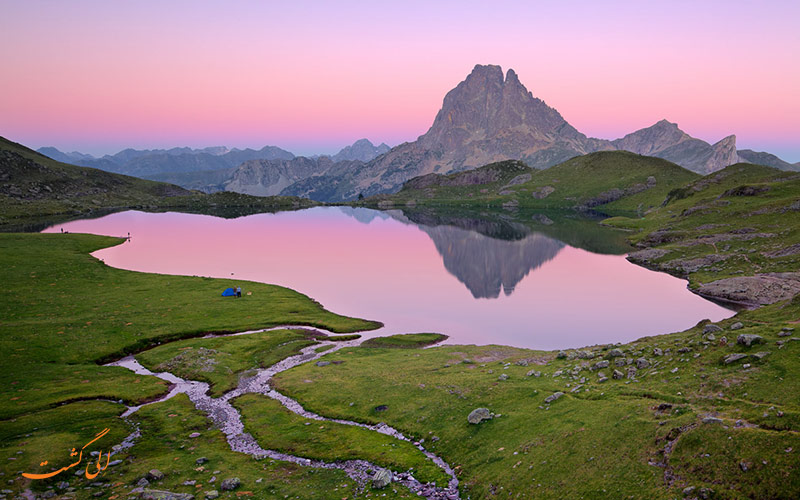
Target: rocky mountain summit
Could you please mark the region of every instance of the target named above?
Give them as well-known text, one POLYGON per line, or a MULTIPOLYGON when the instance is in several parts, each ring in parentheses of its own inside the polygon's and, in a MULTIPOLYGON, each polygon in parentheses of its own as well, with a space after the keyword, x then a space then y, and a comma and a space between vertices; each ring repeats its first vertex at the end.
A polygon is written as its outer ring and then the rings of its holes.
MULTIPOLYGON (((498 65, 476 65, 470 74, 445 96, 442 106, 429 130, 415 141, 401 144, 367 162, 337 169, 338 173, 319 170, 312 176, 282 189, 282 194, 310 197, 320 201, 340 201, 353 199, 361 194, 365 196, 396 191, 409 179, 432 173, 443 174, 473 169, 494 162, 512 159, 524 161, 530 167, 541 169, 556 165, 576 156, 599 151, 624 150, 665 159, 698 173, 707 174, 741 161, 755 161, 786 169, 796 168, 771 154, 748 151, 737 152, 735 135, 731 135, 713 144, 692 137, 681 130, 677 124, 664 120, 613 141, 588 137, 574 128, 553 108, 527 90, 513 70, 509 69, 505 75, 498 65)), ((242 183, 228 185, 242 190, 242 183)))

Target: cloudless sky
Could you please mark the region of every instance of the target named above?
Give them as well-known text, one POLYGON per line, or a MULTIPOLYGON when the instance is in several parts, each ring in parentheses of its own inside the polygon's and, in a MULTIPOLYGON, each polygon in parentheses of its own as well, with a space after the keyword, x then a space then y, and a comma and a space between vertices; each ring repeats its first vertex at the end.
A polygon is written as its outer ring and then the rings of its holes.
POLYGON ((477 62, 513 68, 530 91, 561 112, 573 126, 590 136, 613 139, 666 118, 690 134, 713 143, 735 132, 739 149, 767 150, 795 163, 800 157, 800 1, 499 1, 491 2, 447 1, 204 1, 0 0, 0 135, 36 148, 47 145, 96 154, 115 152, 123 148, 226 145, 240 147, 280 146, 298 154, 330 153, 362 137, 392 145, 415 139, 429 128, 446 92, 463 80, 477 62))

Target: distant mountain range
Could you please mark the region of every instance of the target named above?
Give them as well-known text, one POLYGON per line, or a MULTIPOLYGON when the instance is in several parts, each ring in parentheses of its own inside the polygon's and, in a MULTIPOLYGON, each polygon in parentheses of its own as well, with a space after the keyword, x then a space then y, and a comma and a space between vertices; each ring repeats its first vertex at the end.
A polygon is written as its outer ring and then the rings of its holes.
POLYGON ((399 190, 403 183, 411 178, 432 173, 442 174, 472 169, 494 162, 512 159, 519 160, 536 169, 543 169, 587 153, 620 150, 665 159, 700 174, 706 174, 739 162, 751 162, 787 170, 800 170, 800 164, 791 164, 770 153, 736 149, 736 137, 731 135, 713 144, 689 136, 674 123, 664 120, 615 140, 591 138, 578 131, 555 110, 529 92, 511 68, 504 77, 501 67, 493 65, 476 65, 467 78, 448 93, 429 130, 415 141, 402 144, 390 149, 386 144, 375 146, 364 138, 334 155, 310 158, 296 157, 287 151, 269 146, 258 151, 219 148, 140 151, 128 150, 98 159, 79 153, 63 153, 53 148, 44 148, 39 151, 55 159, 151 179, 169 181, 185 187, 207 191, 226 190, 257 195, 281 194, 306 197, 319 201, 335 202, 399 190))
MULTIPOLYGON (((309 170, 302 167, 309 162, 314 165, 314 172, 325 171, 330 164, 338 162, 368 161, 390 150, 387 144, 373 145, 368 139, 360 139, 353 144, 345 147, 333 156, 324 156, 299 160, 297 165, 285 163, 297 158, 290 152, 275 146, 266 146, 260 150, 228 148, 220 146, 197 149, 185 147, 179 148, 147 150, 126 149, 113 155, 106 155, 99 158, 76 151, 65 153, 53 147, 42 147, 36 151, 58 161, 147 179, 174 183, 187 188, 210 192, 226 190, 226 185, 232 181, 236 167, 255 161, 276 161, 280 165, 289 165, 289 177, 293 182, 305 177, 301 175, 309 170)), ((243 193, 247 191, 264 195, 265 191, 275 194, 281 190, 273 188, 266 190, 256 188, 239 190, 243 193)), ((249 167, 245 167, 242 173, 245 177, 249 167)), ((276 184, 286 187, 282 180, 276 184)), ((232 186, 239 185, 237 180, 232 186)))

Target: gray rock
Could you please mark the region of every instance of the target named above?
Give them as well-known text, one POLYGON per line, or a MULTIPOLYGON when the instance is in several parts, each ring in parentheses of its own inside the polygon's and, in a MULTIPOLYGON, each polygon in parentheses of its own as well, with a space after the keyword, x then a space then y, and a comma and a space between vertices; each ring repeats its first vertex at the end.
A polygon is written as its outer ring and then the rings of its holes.
POLYGON ((637 373, 637 368, 632 366, 630 366, 627 370, 627 378, 629 379, 634 379, 637 373))
POLYGON ((737 338, 737 344, 744 345, 749 347, 753 344, 757 344, 764 343, 764 339, 760 336, 755 334, 740 334, 737 338))
POLYGON ((783 329, 785 330, 781 330, 778 334, 778 336, 782 337, 789 336, 790 336, 794 333, 790 330, 789 330, 783 329))
POLYGON ((509 376, 507 374, 503 373, 498 378, 498 380, 503 381, 508 380, 509 376))
POLYGON ((201 465, 208 462, 210 460, 206 457, 201 457, 196 460, 196 463, 201 465))
POLYGON ((488 420, 492 418, 491 413, 487 408, 475 408, 468 416, 468 422, 471 424, 478 424, 485 420, 488 420))
POLYGON ((619 349, 615 348, 615 349, 610 350, 606 356, 606 357, 610 358, 614 358, 623 357, 624 353, 619 349))
POLYGON ((194 432, 189 435, 189 438, 196 438, 201 436, 201 433, 197 432, 194 432))
POLYGON ((738 353, 733 353, 728 355, 722 360, 726 364, 730 364, 739 361, 748 357, 746 354, 738 353))
POLYGON ((707 424, 720 424, 723 422, 720 418, 709 416, 702 418, 702 423, 707 424))
POLYGON ((687 497, 693 494, 696 488, 694 486, 690 486, 685 488, 682 490, 683 497, 687 497))
POLYGON ((603 361, 599 361, 593 366, 597 369, 600 369, 609 367, 609 363, 610 364, 608 360, 601 360, 603 361))
POLYGON ((724 330, 720 327, 714 324, 706 324, 703 329, 703 334, 713 333, 722 331, 724 330))
POLYGON ((638 369, 645 369, 650 366, 650 364, 648 360, 644 358, 638 358, 636 361, 636 365, 638 369))
POLYGON ((714 497, 714 490, 710 488, 707 488, 703 487, 705 488, 700 488, 698 491, 698 497, 702 500, 708 500, 714 497))
POLYGON ((616 380, 622 379, 624 376, 624 374, 620 371, 616 369, 615 369, 612 374, 612 378, 616 380))
POLYGON ((380 489, 384 488, 390 484, 393 478, 393 475, 391 471, 387 469, 379 469, 374 475, 372 479, 372 487, 376 489, 380 489))
POLYGON ((731 330, 737 330, 742 328, 745 326, 740 322, 734 322, 730 327, 731 330))
POLYGON ((526 367, 529 365, 528 361, 523 359, 516 362, 516 365, 526 367))
POLYGON ((531 377, 529 376, 539 377, 541 376, 541 372, 536 370, 529 370, 531 371, 527 372, 526 376, 531 377))
POLYGON ((563 359, 567 357, 567 353, 566 352, 562 350, 563 351, 559 351, 556 356, 557 359, 563 359))
POLYGON ((110 466, 116 466, 122 463, 122 460, 117 459, 117 460, 110 461, 108 464, 110 466))
POLYGON ((564 396, 564 392, 556 392, 546 398, 545 399, 545 403, 549 404, 564 396))
POLYGON ((141 500, 194 500, 194 496, 190 494, 177 493, 163 490, 145 489, 137 496, 141 500))
POLYGON ((616 359, 615 360, 615 366, 620 367, 625 366, 626 362, 625 358, 618 358, 616 359))
POLYGON ((208 500, 214 500, 218 498, 220 493, 216 490, 205 491, 205 498, 208 500))
POLYGON ((758 360, 762 360, 763 359, 771 353, 768 351, 761 351, 763 352, 759 352, 751 354, 751 358, 752 357, 758 360))
POLYGON ((136 484, 137 487, 145 487, 149 485, 151 483, 145 478, 141 478, 136 484))
POLYGON ((653 355, 656 356, 661 356, 663 355, 663 351, 659 348, 654 348, 653 351, 653 355))
POLYGON ((222 481, 220 486, 221 490, 225 491, 229 491, 233 490, 237 488, 241 485, 241 480, 237 477, 229 478, 222 481))
POLYGON ((577 357, 580 359, 592 359, 596 356, 593 352, 585 350, 581 350, 577 351, 577 357))
POLYGON ((151 469, 145 476, 146 479, 150 481, 157 481, 162 480, 165 476, 162 472, 157 469, 151 469))
POLYGON ((65 489, 69 487, 69 483, 65 481, 61 481, 56 484, 56 488, 61 489, 65 489))
POLYGON ((716 340, 716 336, 714 334, 710 333, 704 336, 706 340, 710 341, 714 341, 716 340))
POLYGON ((317 361, 315 364, 316 366, 321 367, 326 366, 332 364, 328 361, 317 361))

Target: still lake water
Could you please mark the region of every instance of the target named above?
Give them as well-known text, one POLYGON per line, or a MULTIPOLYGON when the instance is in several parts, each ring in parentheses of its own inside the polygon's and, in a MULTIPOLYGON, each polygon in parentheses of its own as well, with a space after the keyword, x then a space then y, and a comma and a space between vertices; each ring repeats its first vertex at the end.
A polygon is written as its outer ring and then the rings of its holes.
POLYGON ((630 264, 620 252, 620 235, 612 233, 610 244, 595 222, 581 223, 568 218, 523 224, 502 218, 474 219, 405 215, 399 211, 383 212, 360 208, 327 207, 227 219, 195 214, 122 212, 95 219, 69 222, 48 228, 45 232, 67 231, 132 237, 129 242, 93 254, 113 267, 147 272, 243 279, 288 286, 313 298, 335 313, 383 321, 385 328, 365 335, 440 331, 450 336, 450 343, 499 344, 542 349, 572 348, 601 343, 626 342, 643 336, 685 330, 704 318, 718 321, 734 313, 687 291, 686 281, 630 264))

